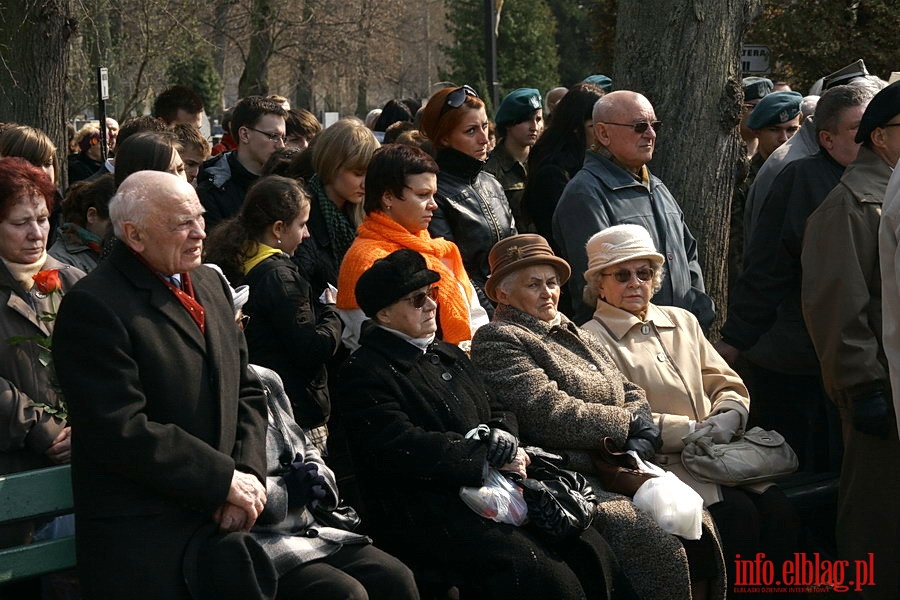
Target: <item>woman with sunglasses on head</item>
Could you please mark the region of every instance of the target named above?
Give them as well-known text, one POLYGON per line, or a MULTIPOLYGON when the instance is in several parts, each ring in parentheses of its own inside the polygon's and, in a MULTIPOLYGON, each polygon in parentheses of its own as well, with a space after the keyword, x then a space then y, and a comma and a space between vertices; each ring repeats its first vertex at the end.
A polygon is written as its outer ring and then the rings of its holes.
POLYGON ((617 370, 603 343, 565 317, 557 308, 561 288, 572 274, 568 263, 555 255, 543 236, 523 233, 500 241, 490 252, 491 274, 485 290, 498 304, 492 322, 478 329, 472 342, 472 360, 490 388, 495 391, 501 404, 516 415, 521 441, 568 457, 568 468, 584 473, 600 499, 594 523, 612 547, 624 573, 639 598, 683 599, 725 597, 724 562, 711 518, 704 512, 702 537, 690 542, 665 532, 649 514, 637 508, 629 497, 604 489, 591 455, 602 448, 607 437, 622 451, 633 450, 646 461, 652 458, 660 446, 659 433, 643 390, 617 370))
POLYGON ((331 405, 327 379, 326 363, 333 357, 340 346, 341 322, 333 306, 334 296, 329 292, 323 294, 321 302, 291 258, 308 237, 307 222, 310 216, 310 203, 307 195, 296 181, 280 176, 266 176, 256 181, 249 189, 240 213, 214 229, 206 244, 206 261, 219 265, 231 283, 250 285, 250 298, 242 310, 251 319, 246 323, 245 333, 251 362, 276 371, 282 379, 298 423, 306 429, 319 451, 324 453, 331 405))
MULTIPOLYGON (((645 390, 655 421, 661 432, 662 446, 653 461, 677 476, 701 495, 721 534, 726 556, 755 556, 757 552, 765 552, 767 559, 781 565, 797 547, 797 518, 788 500, 778 487, 770 484, 731 488, 697 481, 681 466, 682 437, 704 426, 712 426, 711 435, 717 443, 728 443, 736 431, 746 428, 750 404, 748 392, 742 380, 707 340, 695 316, 682 308, 655 305, 649 300, 662 284, 664 257, 657 252, 649 233, 641 226, 628 224, 610 227, 592 236, 587 243, 588 269, 585 273, 584 301, 597 307, 592 319, 583 326, 603 343, 624 375, 645 390)), ((729 575, 733 577, 734 561, 728 560, 729 575)))
POLYGON ((367 169, 365 184, 365 218, 358 230, 358 235, 341 263, 338 285, 337 304, 345 324, 344 342, 351 350, 357 347, 361 324, 366 318, 356 299, 354 291, 357 280, 376 260, 402 248, 408 248, 422 254, 431 269, 441 274, 442 284, 436 298, 438 305, 438 338, 455 345, 470 340, 476 328, 489 321, 464 267, 459 248, 452 242, 442 238, 432 238, 427 229, 438 206, 434 198, 437 188, 438 166, 426 152, 416 147, 391 143, 376 151, 367 169))
POLYGON ((458 244, 466 270, 479 295, 480 302, 490 316, 493 312, 493 305, 483 291, 489 271, 487 257, 492 246, 500 240, 516 233, 513 217, 502 186, 493 176, 482 170, 488 155, 488 121, 484 103, 471 87, 444 88, 432 95, 422 113, 419 128, 432 142, 436 150, 436 161, 440 168, 437 193, 435 197, 438 207, 429 226, 430 234, 436 238, 441 237, 458 244))

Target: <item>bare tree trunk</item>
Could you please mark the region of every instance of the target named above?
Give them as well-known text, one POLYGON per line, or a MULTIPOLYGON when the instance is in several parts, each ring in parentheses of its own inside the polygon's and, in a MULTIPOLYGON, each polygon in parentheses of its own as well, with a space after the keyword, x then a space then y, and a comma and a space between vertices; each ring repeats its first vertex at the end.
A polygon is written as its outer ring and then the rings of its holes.
POLYGON ((697 241, 707 292, 717 304, 717 319, 713 329, 716 335, 725 315, 727 282, 727 261, 730 203, 735 188, 738 169, 745 158, 736 126, 739 121, 742 99, 739 68, 740 46, 745 32, 760 9, 760 0, 619 0, 614 75, 615 88, 638 91, 650 99, 658 117, 665 125, 651 169, 670 189, 682 207, 691 230, 697 241))
POLYGON ((273 14, 273 0, 254 0, 251 14, 252 28, 250 44, 244 69, 239 81, 239 97, 245 97, 251 95, 265 95, 269 93, 268 72, 269 61, 272 53, 271 19, 273 14))
POLYGON ((0 4, 0 101, 1 119, 41 128, 57 145, 60 171, 58 178, 63 188, 66 181, 67 134, 66 129, 66 88, 68 73, 69 42, 76 26, 73 14, 72 0, 18 0, 0 4))
MULTIPOLYGON (((213 65, 222 82, 226 82, 226 73, 225 73, 227 50, 229 42, 226 32, 227 25, 231 11, 231 7, 235 4, 234 0, 221 0, 216 4, 214 25, 211 34, 213 47, 213 65)), ((209 107, 208 112, 212 115, 218 115, 224 107, 224 85, 223 87, 223 94, 219 99, 219 104, 215 107, 209 107)))

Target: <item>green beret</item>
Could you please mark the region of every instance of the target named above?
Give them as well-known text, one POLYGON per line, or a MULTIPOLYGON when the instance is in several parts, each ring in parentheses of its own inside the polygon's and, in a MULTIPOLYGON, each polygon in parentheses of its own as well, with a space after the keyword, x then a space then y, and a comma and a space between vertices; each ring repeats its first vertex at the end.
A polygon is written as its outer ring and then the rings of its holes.
POLYGON ((534 112, 542 108, 542 99, 540 93, 537 89, 529 88, 519 88, 505 96, 496 112, 495 119, 496 124, 502 126, 508 126, 517 124, 529 119, 534 112))
POLYGON ((774 92, 763 97, 750 114, 747 123, 747 127, 754 130, 759 130, 769 126, 781 124, 789 121, 800 115, 800 106, 803 97, 798 92, 774 92))
POLYGON ((612 91, 612 80, 608 76, 601 74, 596 74, 587 77, 583 80, 585 83, 589 83, 595 85, 599 87, 608 93, 612 91))
POLYGON ((747 77, 742 80, 742 86, 744 94, 744 101, 754 100, 764 97, 772 92, 774 88, 773 82, 769 78, 755 77, 747 77))
POLYGON ((896 81, 877 93, 869 103, 861 119, 855 139, 857 143, 867 142, 875 128, 883 126, 900 113, 900 81, 896 81))

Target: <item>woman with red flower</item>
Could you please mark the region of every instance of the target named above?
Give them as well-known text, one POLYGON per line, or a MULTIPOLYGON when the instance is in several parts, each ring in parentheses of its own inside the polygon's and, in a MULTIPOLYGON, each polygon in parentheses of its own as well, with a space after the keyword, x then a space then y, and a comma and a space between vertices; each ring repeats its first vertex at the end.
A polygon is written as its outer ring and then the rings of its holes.
MULTIPOLYGON (((53 388, 48 350, 44 347, 53 330, 53 321, 61 297, 84 273, 47 255, 46 247, 55 186, 43 171, 20 158, 1 158, 0 163, 0 474, 6 474, 70 461, 70 428, 59 413, 60 400, 53 388)), ((32 522, 0 529, 0 547, 21 541, 31 534, 32 522)))

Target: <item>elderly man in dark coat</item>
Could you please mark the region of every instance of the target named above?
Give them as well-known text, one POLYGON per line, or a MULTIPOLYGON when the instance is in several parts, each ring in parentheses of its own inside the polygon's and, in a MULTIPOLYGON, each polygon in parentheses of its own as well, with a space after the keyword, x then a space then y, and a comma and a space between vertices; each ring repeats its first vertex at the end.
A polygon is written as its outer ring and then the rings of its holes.
POLYGON ((261 385, 248 371, 246 345, 234 321, 227 284, 212 270, 199 269, 204 234, 203 210, 191 185, 168 173, 143 171, 126 178, 109 207, 118 244, 106 261, 64 296, 56 325, 52 353, 73 428, 73 487, 77 528, 78 567, 85 598, 190 599, 186 576, 197 582, 194 598, 268 598, 274 590, 274 571, 261 549, 246 533, 264 507, 266 409, 261 385), (187 573, 183 567, 189 544, 197 561, 187 573))

